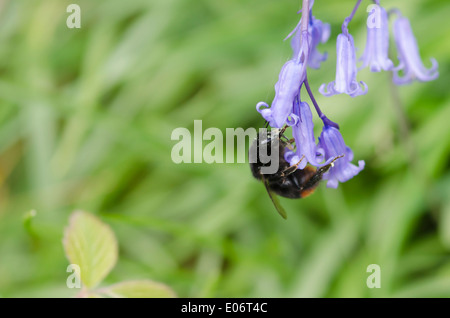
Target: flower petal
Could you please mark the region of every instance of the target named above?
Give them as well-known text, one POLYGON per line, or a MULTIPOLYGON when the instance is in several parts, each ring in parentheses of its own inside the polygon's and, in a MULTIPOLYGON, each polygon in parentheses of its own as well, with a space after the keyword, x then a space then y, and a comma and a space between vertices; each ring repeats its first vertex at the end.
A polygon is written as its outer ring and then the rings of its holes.
POLYGON ((438 64, 435 59, 431 59, 432 66, 428 69, 423 65, 419 52, 417 41, 413 33, 409 20, 403 16, 399 16, 394 23, 394 36, 397 48, 400 65, 394 69, 394 73, 393 80, 395 84, 400 85, 411 83, 414 79, 422 82, 434 80, 439 76, 438 68, 438 64), (398 73, 401 71, 403 72, 403 77, 398 73))
POLYGON ((340 33, 337 38, 337 42, 336 46, 337 50, 336 77, 335 81, 328 84, 327 87, 328 92, 325 91, 325 86, 323 83, 319 90, 320 93, 327 97, 337 94, 344 93, 352 97, 367 94, 367 86, 363 81, 358 82, 356 79, 357 72, 356 61, 356 56, 353 38, 350 34, 346 34, 340 33))
POLYGON ((367 38, 365 50, 360 60, 364 61, 360 69, 369 66, 372 72, 380 72, 382 69, 386 71, 392 70, 394 66, 392 61, 388 58, 389 42, 389 33, 388 16, 385 9, 383 7, 373 4, 371 13, 369 11, 369 18, 374 18, 375 21, 367 20, 367 38))
POLYGON ((269 123, 270 126, 276 128, 281 128, 286 122, 288 117, 292 112, 294 99, 298 96, 300 88, 306 76, 305 63, 298 63, 294 60, 290 60, 284 64, 279 75, 279 79, 275 86, 275 97, 270 108, 266 108, 261 110, 261 106, 268 105, 263 102, 257 103, 257 109, 261 114, 269 123))
POLYGON ((351 163, 353 159, 353 153, 349 147, 345 145, 345 143, 338 129, 331 126, 325 125, 319 139, 319 147, 323 148, 325 152, 325 157, 327 160, 335 158, 340 155, 344 155, 344 157, 338 159, 330 169, 328 172, 323 175, 323 179, 328 180, 327 187, 331 187, 335 188, 338 186, 338 182, 345 182, 352 178, 356 175, 364 168, 365 164, 363 160, 358 161, 358 167, 351 163))
POLYGON ((294 107, 294 112, 299 118, 298 124, 292 127, 294 140, 295 138, 296 150, 295 155, 290 156, 289 163, 292 165, 297 164, 300 159, 304 156, 305 158, 299 166, 300 170, 304 168, 308 162, 312 165, 318 167, 328 164, 329 162, 322 163, 325 151, 317 146, 314 134, 314 123, 313 123, 311 110, 309 106, 306 102, 299 102, 297 101, 294 107))

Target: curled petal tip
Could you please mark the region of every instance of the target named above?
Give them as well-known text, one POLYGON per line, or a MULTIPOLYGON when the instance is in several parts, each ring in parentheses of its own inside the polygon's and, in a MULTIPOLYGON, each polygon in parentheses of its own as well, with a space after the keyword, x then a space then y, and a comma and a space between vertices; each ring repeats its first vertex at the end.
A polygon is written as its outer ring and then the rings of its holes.
POLYGON ((336 94, 339 94, 339 92, 337 92, 334 90, 335 82, 333 81, 327 84, 323 84, 319 87, 319 91, 323 96, 328 97, 332 96, 336 94), (328 89, 328 93, 327 91, 328 89))
POLYGON ((286 124, 289 126, 293 126, 297 125, 298 121, 300 120, 299 117, 300 116, 295 115, 297 114, 291 113, 289 117, 287 119, 286 124))
POLYGON ((353 83, 355 87, 356 87, 354 91, 348 93, 350 97, 355 97, 359 96, 364 95, 368 92, 368 87, 366 83, 362 81, 353 83))
POLYGON ((264 107, 267 108, 270 106, 266 103, 264 102, 260 102, 256 104, 256 110, 261 113, 262 109, 260 108, 264 107))

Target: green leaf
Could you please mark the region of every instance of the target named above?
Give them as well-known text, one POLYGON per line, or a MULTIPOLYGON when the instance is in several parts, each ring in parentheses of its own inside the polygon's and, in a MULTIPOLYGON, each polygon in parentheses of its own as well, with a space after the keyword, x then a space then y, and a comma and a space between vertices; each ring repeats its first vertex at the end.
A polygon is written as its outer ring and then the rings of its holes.
POLYGON ((176 297, 174 291, 167 286, 161 283, 156 282, 149 280, 138 280, 134 281, 127 281, 115 284, 105 288, 102 288, 100 292, 104 294, 109 297, 116 298, 171 298, 176 297))
POLYGON ((66 255, 71 264, 76 264, 80 267, 81 273, 81 280, 84 285, 89 288, 94 288, 104 279, 114 266, 117 260, 118 252, 118 245, 114 234, 108 225, 105 224, 92 214, 81 211, 76 211, 70 216, 69 225, 65 230, 63 242, 66 255))

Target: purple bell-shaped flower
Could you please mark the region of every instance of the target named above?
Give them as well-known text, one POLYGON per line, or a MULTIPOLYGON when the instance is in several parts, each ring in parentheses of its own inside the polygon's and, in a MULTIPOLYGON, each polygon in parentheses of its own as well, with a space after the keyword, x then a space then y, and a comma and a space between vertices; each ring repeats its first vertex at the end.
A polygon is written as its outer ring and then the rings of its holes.
POLYGON ((410 23, 408 19, 400 15, 394 23, 394 36, 397 48, 400 64, 394 70, 393 79, 394 83, 398 85, 407 84, 416 79, 423 82, 436 79, 439 75, 437 62, 433 57, 431 60, 432 66, 428 69, 424 66, 421 60, 416 39, 412 31, 410 23), (402 71, 403 75, 398 74, 402 71))
POLYGON ((389 33, 388 16, 385 9, 378 5, 372 5, 372 10, 369 14, 369 17, 367 23, 367 40, 365 50, 360 60, 363 62, 361 68, 369 66, 372 72, 379 72, 383 70, 387 71, 392 70, 394 66, 392 61, 388 58, 389 42, 389 33))
POLYGON ((363 81, 358 82, 356 78, 357 73, 355 47, 354 46, 353 37, 349 34, 340 33, 337 38, 337 52, 336 75, 335 81, 331 82, 327 85, 323 84, 319 87, 319 92, 323 95, 328 97, 337 94, 345 93, 353 97, 366 94, 367 92, 367 86, 363 81))
POLYGON ((345 143, 341 134, 337 128, 327 125, 325 125, 319 138, 319 147, 323 149, 325 153, 325 159, 329 160, 338 156, 345 155, 335 162, 328 172, 323 175, 323 179, 328 180, 326 187, 337 188, 339 182, 345 182, 357 175, 364 167, 366 163, 362 160, 358 161, 358 167, 351 163, 353 159, 353 152, 345 143))

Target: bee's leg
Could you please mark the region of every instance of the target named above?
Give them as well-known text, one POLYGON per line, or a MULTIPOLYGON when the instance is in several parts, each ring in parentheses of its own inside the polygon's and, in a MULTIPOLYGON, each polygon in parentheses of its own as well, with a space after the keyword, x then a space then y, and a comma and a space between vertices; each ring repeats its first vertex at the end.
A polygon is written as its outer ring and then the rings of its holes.
POLYGON ((290 139, 289 139, 285 136, 283 136, 286 141, 287 141, 287 145, 286 146, 289 150, 294 151, 295 147, 294 148, 293 144, 295 141, 295 139, 294 138, 290 139))
POLYGON ((330 162, 330 163, 324 166, 319 168, 315 171, 310 168, 311 167, 306 167, 309 173, 309 177, 307 177, 301 185, 301 197, 303 198, 311 194, 312 194, 319 184, 322 178, 323 174, 327 172, 330 168, 334 166, 334 162, 338 159, 344 156, 345 155, 341 155, 336 157, 330 162))
POLYGON ((304 158, 305 156, 303 155, 299 161, 299 162, 294 165, 291 166, 287 168, 281 172, 281 176, 286 176, 296 171, 298 167, 298 166, 304 158))
POLYGON ((293 139, 295 138, 289 139, 284 135, 280 135, 280 138, 283 138, 286 142, 286 146, 289 150, 294 151, 294 147, 292 145, 295 140, 293 139))
POLYGON ((287 148, 291 150, 292 152, 294 149, 295 148, 291 145, 295 142, 295 139, 293 138, 289 139, 283 134, 285 130, 290 126, 286 125, 280 130, 279 135, 279 137, 284 139, 285 140, 287 144, 287 148))
POLYGON ((289 126, 287 125, 286 125, 279 131, 279 135, 283 135, 283 134, 289 126))

